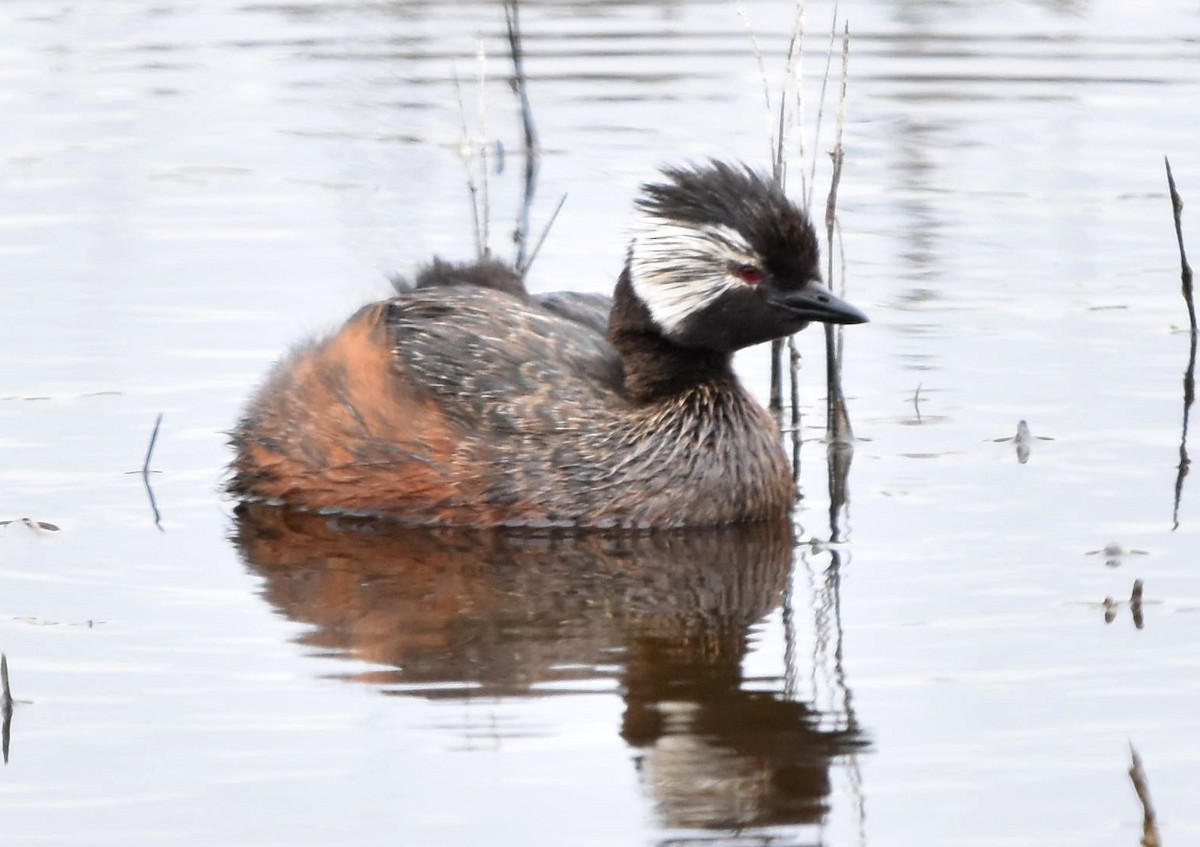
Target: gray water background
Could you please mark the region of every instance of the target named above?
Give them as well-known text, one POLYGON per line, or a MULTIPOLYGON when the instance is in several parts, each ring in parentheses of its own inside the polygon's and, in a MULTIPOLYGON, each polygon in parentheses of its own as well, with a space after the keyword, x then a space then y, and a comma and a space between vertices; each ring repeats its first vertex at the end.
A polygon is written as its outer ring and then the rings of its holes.
MULTIPOLYGON (((825 467, 820 333, 800 335, 805 430, 797 552, 748 592, 738 680, 721 690, 743 707, 764 701, 790 725, 855 736, 811 754, 818 777, 802 811, 772 804, 754 769, 779 751, 732 743, 730 723, 632 739, 636 652, 625 637, 650 614, 640 602, 612 598, 621 573, 566 587, 542 604, 452 609, 420 646, 425 675, 368 649, 399 616, 381 588, 379 616, 347 620, 326 583, 306 602, 285 576, 249 566, 233 543, 232 505, 219 494, 227 428, 272 361, 298 339, 330 328, 430 254, 466 259, 472 252, 456 74, 473 136, 501 142, 509 161, 490 181, 494 247, 502 253, 520 193, 520 138, 498 3, 13 2, 0 5, 0 521, 28 517, 60 529, 0 528, 0 636, 17 702, 8 764, 0 771, 0 830, 6 844, 779 844, 1136 845, 1142 814, 1126 774, 1132 741, 1145 761, 1166 844, 1200 837, 1200 588, 1194 479, 1175 497, 1188 337, 1161 156, 1170 154, 1184 200, 1200 198, 1200 9, 1182 1, 1141 9, 1122 2, 842 3, 852 33, 839 211, 847 293, 873 320, 846 332, 844 384, 858 441, 849 478, 848 542, 829 552, 825 467), (164 414, 151 477, 161 529, 137 474, 157 413, 164 414), (1103 598, 1127 599, 1136 578, 1146 583, 1142 629, 1123 605, 1106 624, 1103 598), (1009 441, 1023 419, 1037 437, 1024 464, 1009 441), (458 613, 492 634, 482 646, 453 628, 458 613), (479 47, 488 73, 479 96, 479 47)), ((715 155, 767 166, 771 122, 751 41, 735 6, 720 2, 525 3, 523 13, 530 91, 544 152, 533 223, 539 228, 563 193, 568 198, 529 279, 533 289, 608 291, 621 267, 633 193, 662 164, 715 155)), ((804 68, 806 112, 793 149, 792 194, 815 156, 815 204, 824 207, 834 108, 813 140, 833 8, 809 3, 804 68)), ((778 87, 794 19, 791 3, 745 3, 773 89, 778 87)), ((671 662, 652 665, 666 687, 649 711, 682 725, 709 701, 694 692, 670 696, 671 662)), ((765 351, 741 354, 738 370, 765 397, 765 351)), ((436 597, 479 600, 469 568, 436 597)), ((1200 230, 1185 209, 1186 233, 1200 256, 1200 230)), ((511 596, 510 573, 487 598, 511 596)), ((349 568, 345 591, 370 582, 349 568)))

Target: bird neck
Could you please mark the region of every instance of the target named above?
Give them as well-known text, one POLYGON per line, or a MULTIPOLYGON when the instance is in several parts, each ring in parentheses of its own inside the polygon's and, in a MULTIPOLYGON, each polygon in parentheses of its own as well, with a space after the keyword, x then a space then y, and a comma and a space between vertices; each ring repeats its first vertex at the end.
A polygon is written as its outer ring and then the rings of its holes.
POLYGON ((639 402, 650 402, 676 396, 704 384, 736 383, 731 364, 732 354, 701 348, 684 348, 668 340, 653 320, 644 302, 634 293, 627 264, 618 281, 614 294, 608 329, 608 339, 622 357, 625 373, 625 386, 630 399, 639 402))

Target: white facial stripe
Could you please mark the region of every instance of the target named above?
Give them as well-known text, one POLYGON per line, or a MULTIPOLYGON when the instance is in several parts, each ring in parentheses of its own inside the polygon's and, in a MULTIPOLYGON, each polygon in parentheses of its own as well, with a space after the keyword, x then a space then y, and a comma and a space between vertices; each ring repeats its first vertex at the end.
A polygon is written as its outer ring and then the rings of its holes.
POLYGON ((758 264, 754 252, 737 230, 721 225, 688 223, 651 216, 645 216, 633 238, 630 255, 630 277, 634 292, 646 305, 654 321, 668 334, 677 329, 688 316, 702 309, 730 290, 747 284, 729 272, 730 264, 758 264))

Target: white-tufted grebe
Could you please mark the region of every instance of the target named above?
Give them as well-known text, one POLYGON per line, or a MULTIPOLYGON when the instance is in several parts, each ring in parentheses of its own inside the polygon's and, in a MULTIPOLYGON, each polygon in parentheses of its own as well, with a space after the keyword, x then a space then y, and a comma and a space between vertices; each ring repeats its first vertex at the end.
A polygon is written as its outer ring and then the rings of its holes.
POLYGON ((664 528, 729 524, 785 517, 794 502, 789 469, 772 419, 739 383, 730 365, 735 350, 799 331, 811 321, 853 324, 867 316, 819 285, 818 246, 810 221, 775 185, 743 166, 714 163, 664 170, 664 181, 644 185, 637 206, 640 219, 604 323, 600 297, 585 295, 528 296, 516 274, 496 262, 459 266, 436 262, 419 275, 416 287, 357 311, 333 336, 296 348, 274 371, 250 402, 231 439, 236 452, 229 489, 241 498, 275 501, 302 509, 385 516, 407 523, 485 526, 664 528))

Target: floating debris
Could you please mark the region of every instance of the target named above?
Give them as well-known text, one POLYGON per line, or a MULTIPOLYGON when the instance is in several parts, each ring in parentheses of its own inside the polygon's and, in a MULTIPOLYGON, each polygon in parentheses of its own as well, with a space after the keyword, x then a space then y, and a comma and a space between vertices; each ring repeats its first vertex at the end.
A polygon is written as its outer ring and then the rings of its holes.
POLYGON ((1033 441, 1054 441, 1054 437, 1040 436, 1034 436, 1029 427, 1026 420, 1021 419, 1018 423, 1017 432, 1013 437, 1004 437, 992 439, 993 443, 1010 442, 1015 444, 1018 462, 1025 465, 1030 455, 1033 441))
POLYGON ((70 401, 100 397, 111 397, 124 396, 124 392, 116 390, 103 390, 63 397, 56 397, 48 395, 8 395, 0 397, 0 401, 33 402, 58 401, 70 401))
POLYGON ((107 621, 92 619, 80 622, 76 622, 51 620, 29 615, 13 616, 11 620, 15 622, 32 626, 41 626, 45 627, 66 626, 85 627, 91 629, 107 623, 107 621))
POLYGON ((1118 543, 1114 541, 1105 545, 1102 549, 1086 551, 1085 556, 1103 555, 1105 559, 1105 565, 1112 568, 1120 567, 1126 557, 1148 555, 1150 553, 1145 550, 1124 548, 1118 543))
POLYGON ((1144 600, 1144 582, 1140 580, 1135 580, 1128 601, 1114 600, 1112 596, 1106 596, 1101 603, 1091 602, 1081 604, 1103 610, 1105 624, 1111 624, 1115 620, 1121 608, 1128 605, 1133 623, 1136 629, 1140 630, 1144 628, 1144 606, 1155 605, 1162 601, 1144 600))
POLYGON ((23 518, 0 521, 0 528, 15 524, 23 525, 36 532, 57 532, 61 530, 58 525, 44 521, 35 520, 25 517, 23 518))

